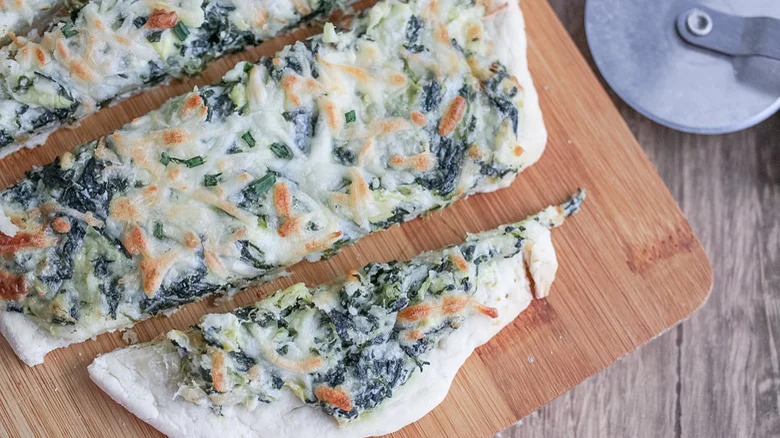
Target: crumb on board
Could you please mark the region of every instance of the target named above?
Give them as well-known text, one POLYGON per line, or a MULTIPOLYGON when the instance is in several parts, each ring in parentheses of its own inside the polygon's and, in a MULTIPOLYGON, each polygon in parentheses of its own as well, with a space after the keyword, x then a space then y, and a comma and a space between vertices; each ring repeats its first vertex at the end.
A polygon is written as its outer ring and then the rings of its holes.
POLYGON ((123 332, 122 337, 123 341, 124 341, 129 344, 136 344, 138 341, 138 336, 136 332, 135 333, 132 329, 128 329, 124 331, 123 332))

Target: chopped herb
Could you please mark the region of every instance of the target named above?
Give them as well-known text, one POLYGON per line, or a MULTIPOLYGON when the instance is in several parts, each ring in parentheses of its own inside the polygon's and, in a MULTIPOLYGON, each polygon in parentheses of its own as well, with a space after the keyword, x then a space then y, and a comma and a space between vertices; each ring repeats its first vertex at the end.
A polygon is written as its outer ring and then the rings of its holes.
POLYGON ((247 144, 250 148, 251 148, 255 147, 256 143, 255 139, 254 138, 251 133, 251 132, 248 131, 241 136, 241 137, 247 144))
POLYGON ((352 110, 344 114, 345 115, 346 123, 351 123, 356 121, 356 114, 355 110, 352 110))
POLYGON ((166 152, 162 152, 161 155, 160 161, 163 165, 167 166, 169 163, 173 162, 186 165, 188 168, 192 168, 197 167, 204 164, 204 159, 200 156, 196 156, 189 159, 182 159, 169 156, 166 152))
POLYGON ((252 182, 247 186, 247 190, 253 194, 259 196, 265 193, 272 188, 276 181, 276 175, 270 172, 258 179, 257 179, 252 182))
POLYGON ((165 237, 163 224, 158 222, 159 223, 155 223, 154 230, 154 236, 158 239, 162 239, 165 237))
POLYGON ((74 24, 72 23, 66 23, 61 29, 61 30, 63 34, 66 38, 69 38, 78 34, 79 33, 78 31, 74 29, 74 24))
POLYGON ((193 168, 204 164, 204 159, 200 156, 196 156, 182 162, 189 168, 193 168))
POLYGON ((222 173, 217 173, 219 174, 212 174, 210 175, 208 174, 204 176, 204 185, 207 187, 211 187, 215 186, 219 183, 222 173))
POLYGON ((266 217, 261 215, 262 216, 258 216, 257 222, 259 227, 264 229, 267 228, 267 222, 266 217))
POLYGON ((274 142, 269 146, 271 150, 278 158, 282 158, 286 159, 291 158, 292 154, 291 150, 284 143, 274 142))
POLYGON ((187 27, 183 22, 179 21, 173 28, 173 32, 180 41, 185 41, 188 36, 190 33, 187 27))

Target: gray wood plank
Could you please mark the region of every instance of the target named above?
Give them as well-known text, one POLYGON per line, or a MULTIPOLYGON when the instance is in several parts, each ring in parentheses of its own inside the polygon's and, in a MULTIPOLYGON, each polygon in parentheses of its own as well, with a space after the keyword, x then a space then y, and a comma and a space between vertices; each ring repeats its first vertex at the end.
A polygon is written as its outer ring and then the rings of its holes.
MULTIPOLYGON (((735 134, 716 136, 695 136, 671 131, 644 118, 612 95, 625 119, 686 214, 711 258, 715 273, 715 286, 709 300, 700 311, 684 322, 497 436, 502 438, 559 437, 780 437, 780 134, 780 116, 776 115, 757 127, 735 134)), ((585 40, 583 18, 585 0, 549 0, 579 47, 594 68, 585 40)))

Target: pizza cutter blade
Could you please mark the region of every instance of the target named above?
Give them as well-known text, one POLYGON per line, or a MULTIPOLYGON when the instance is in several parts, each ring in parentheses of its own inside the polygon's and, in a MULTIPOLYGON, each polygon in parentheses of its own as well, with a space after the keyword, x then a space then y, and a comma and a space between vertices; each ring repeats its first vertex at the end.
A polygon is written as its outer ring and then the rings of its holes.
POLYGON ((623 100, 640 113, 661 124, 681 131, 702 134, 716 134, 737 131, 760 123, 780 109, 780 0, 587 0, 585 22, 587 39, 596 64, 607 82, 623 100))

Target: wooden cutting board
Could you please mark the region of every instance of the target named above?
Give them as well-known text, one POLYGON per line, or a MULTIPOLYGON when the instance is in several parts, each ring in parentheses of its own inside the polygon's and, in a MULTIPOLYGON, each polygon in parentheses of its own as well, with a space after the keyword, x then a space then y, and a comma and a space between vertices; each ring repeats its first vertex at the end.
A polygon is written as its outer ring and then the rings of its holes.
MULTIPOLYGON (((419 253, 461 241, 465 233, 486 230, 522 218, 551 203, 561 202, 578 187, 586 188, 589 195, 582 211, 553 232, 560 266, 550 298, 535 303, 489 343, 477 350, 458 374, 447 400, 422 420, 396 433, 394 437, 488 437, 518 420, 684 319, 704 302, 712 285, 711 265, 687 221, 601 86, 544 0, 522 0, 529 36, 529 60, 550 136, 547 150, 539 163, 519 176, 511 188, 461 201, 443 211, 369 237, 330 260, 314 264, 303 263, 292 268, 292 276, 239 294, 233 302, 216 306, 212 301, 188 306, 171 318, 158 318, 139 324, 135 329, 140 341, 148 341, 163 332, 195 323, 204 312, 225 311, 251 302, 300 280, 314 285, 371 261, 411 258, 419 253)), ((31 370, 17 360, 5 340, 0 341, 0 437, 50 437, 159 436, 154 429, 129 414, 91 383, 85 369, 96 355, 126 345, 117 332, 49 355, 45 364, 31 370)), ((0 188, 13 183, 33 166, 52 161, 56 155, 118 127, 193 86, 214 81, 238 59, 256 59, 259 54, 270 54, 291 38, 282 38, 236 57, 216 63, 202 77, 139 96, 88 119, 79 129, 58 131, 43 148, 19 153, 0 161, 0 188)))

